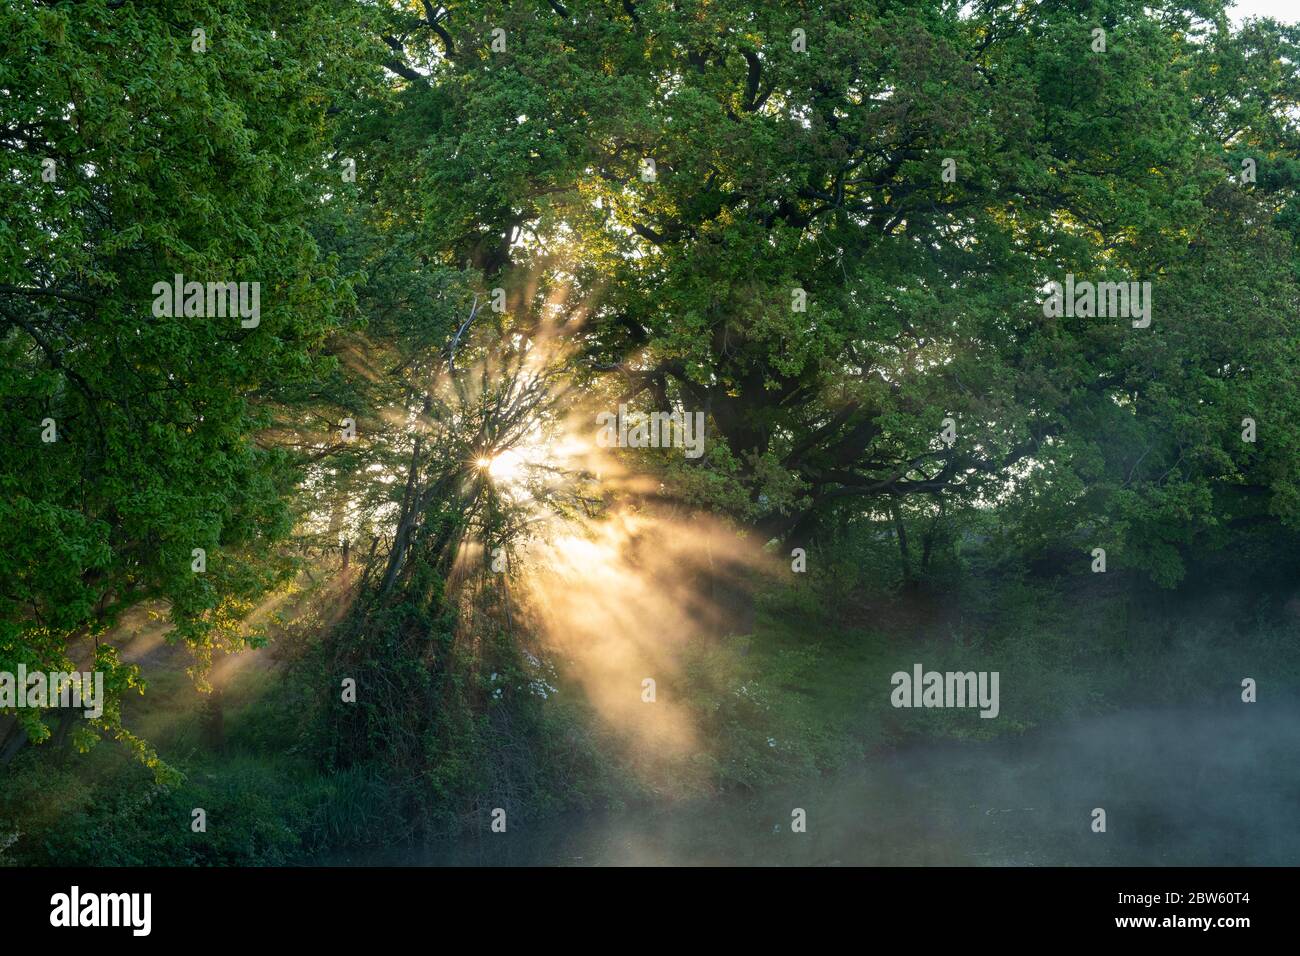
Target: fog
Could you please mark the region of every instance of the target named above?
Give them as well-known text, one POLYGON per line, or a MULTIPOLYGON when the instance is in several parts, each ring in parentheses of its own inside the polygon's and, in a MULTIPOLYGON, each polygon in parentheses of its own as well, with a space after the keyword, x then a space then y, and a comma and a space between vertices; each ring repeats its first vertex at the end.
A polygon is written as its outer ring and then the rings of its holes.
POLYGON ((593 814, 570 814, 537 828, 513 829, 509 836, 488 834, 433 845, 340 855, 328 862, 398 865, 1063 865, 1300 865, 1300 702, 1241 704, 1224 709, 1132 710, 990 742, 934 742, 868 758, 828 778, 746 797, 593 814), (791 833, 792 809, 806 810, 807 832, 791 833), (1106 810, 1106 833, 1093 832, 1093 809, 1106 810))

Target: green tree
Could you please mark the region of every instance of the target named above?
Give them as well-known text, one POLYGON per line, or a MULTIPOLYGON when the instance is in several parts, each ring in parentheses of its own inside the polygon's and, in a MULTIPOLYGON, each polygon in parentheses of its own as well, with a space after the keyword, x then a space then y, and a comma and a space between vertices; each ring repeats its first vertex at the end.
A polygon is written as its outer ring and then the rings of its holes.
MULTIPOLYGON (((77 731, 81 745, 107 731, 149 754, 120 724, 119 695, 138 681, 99 638, 125 607, 149 599, 167 603, 177 636, 191 643, 202 661, 217 641, 239 646, 239 618, 286 566, 268 543, 288 533, 292 520, 285 499, 299 476, 291 452, 255 440, 296 382, 319 375, 317 348, 350 298, 307 230, 310 210, 327 197, 339 173, 326 165, 329 109, 366 63, 367 38, 354 7, 314 1, 287 9, 276 3, 46 3, 21 0, 0 11, 0 138, 6 171, 0 183, 0 463, 0 670, 93 667, 106 671, 113 696, 103 718, 77 731), (187 281, 258 283, 261 318, 158 315, 155 285, 179 274, 187 281), (195 548, 206 552, 206 571, 196 574, 195 548)), ((39 712, 22 711, 5 751, 50 733, 39 712)))
POLYGON ((396 215, 443 265, 472 264, 491 283, 523 291, 562 254, 571 297, 589 316, 579 336, 586 371, 612 377, 615 395, 651 406, 675 401, 710 416, 710 450, 698 464, 681 463, 674 486, 685 500, 727 511, 769 537, 804 538, 829 506, 849 498, 880 512, 901 497, 943 498, 957 508, 1029 495, 1046 507, 1034 520, 1086 529, 1110 513, 1109 532, 1144 544, 1162 579, 1178 577, 1173 551, 1230 487, 1258 487, 1274 516, 1294 520, 1295 397, 1289 363, 1294 344, 1295 31, 1262 21, 1234 33, 1219 3, 979 3, 855 1, 761 4, 685 2, 394 4, 385 37, 403 90, 389 153, 396 215), (1041 307, 1045 284, 1073 274, 1083 281, 1151 281, 1155 314, 1150 328, 1133 328, 1127 318, 1048 318, 1041 307), (1268 421, 1268 441, 1242 443, 1239 422, 1250 407, 1268 421), (1259 159, 1258 182, 1239 179, 1243 152, 1259 159))

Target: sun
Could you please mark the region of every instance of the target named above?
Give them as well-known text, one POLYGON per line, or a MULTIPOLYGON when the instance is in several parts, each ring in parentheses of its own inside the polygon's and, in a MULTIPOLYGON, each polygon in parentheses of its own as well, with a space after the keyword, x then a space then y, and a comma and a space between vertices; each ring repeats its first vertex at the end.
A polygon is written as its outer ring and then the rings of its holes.
POLYGON ((478 468, 486 473, 494 483, 504 486, 514 486, 520 484, 524 478, 528 463, 524 454, 516 450, 506 450, 492 456, 482 456, 476 459, 475 463, 478 468))
POLYGON ((512 450, 506 450, 489 459, 488 463, 484 466, 493 480, 507 484, 517 482, 522 476, 524 465, 524 458, 519 452, 512 450))

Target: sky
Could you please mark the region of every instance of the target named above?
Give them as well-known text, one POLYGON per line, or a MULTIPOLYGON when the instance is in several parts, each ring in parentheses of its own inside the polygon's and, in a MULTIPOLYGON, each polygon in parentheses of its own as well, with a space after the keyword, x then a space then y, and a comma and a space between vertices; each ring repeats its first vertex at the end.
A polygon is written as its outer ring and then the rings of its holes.
POLYGON ((1283 22, 1295 23, 1300 21, 1300 0, 1237 0, 1235 8, 1231 11, 1235 20, 1239 21, 1247 17, 1256 16, 1268 16, 1283 22))

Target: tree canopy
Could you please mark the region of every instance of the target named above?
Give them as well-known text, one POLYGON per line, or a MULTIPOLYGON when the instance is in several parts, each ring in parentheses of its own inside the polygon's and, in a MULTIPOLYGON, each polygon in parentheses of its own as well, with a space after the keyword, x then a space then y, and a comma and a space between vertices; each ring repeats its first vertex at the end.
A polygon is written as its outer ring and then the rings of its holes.
MULTIPOLYGON (((475 469, 571 402, 704 414, 704 456, 639 455, 654 496, 724 516, 760 542, 806 543, 837 513, 932 515, 995 508, 1008 546, 1025 553, 1062 541, 1099 545, 1165 584, 1181 578, 1185 546, 1235 523, 1300 521, 1297 291, 1299 30, 1260 20, 1233 29, 1219 0, 1007 3, 944 0, 477 2, 144 3, 21 0, 0 13, 0 141, 9 173, 0 180, 0 432, 0 668, 68 666, 88 640, 119 695, 136 679, 97 638, 131 604, 160 600, 202 659, 219 642, 242 642, 240 619, 292 563, 276 543, 305 528, 370 537, 382 593, 398 584, 441 595, 408 553, 414 541, 440 562, 468 529, 506 541, 519 525, 475 469), (157 314, 155 285, 184 281, 260 284, 260 318, 157 314), (1044 308, 1051 287, 1074 282, 1149 287, 1149 317, 1044 308), (554 364, 539 373, 526 356, 543 339, 554 364), (355 446, 333 434, 346 416, 361 426, 355 446)), ((29 735, 49 733, 37 715, 22 714, 29 735)), ((114 708, 99 725, 125 736, 114 708)))
POLYGON ((705 460, 674 475, 686 500, 724 510, 773 537, 806 536, 824 509, 848 498, 870 507, 910 499, 1051 504, 1055 526, 1105 524, 1160 576, 1177 578, 1175 544, 1188 529, 1227 513, 1295 518, 1293 393, 1295 285, 1295 31, 1259 23, 1234 32, 1217 4, 840 2, 787 5, 689 3, 404 5, 389 21, 390 69, 407 82, 387 136, 373 138, 374 164, 394 180, 385 198, 448 266, 466 263, 522 298, 560 260, 569 303, 581 303, 584 371, 622 382, 622 398, 705 410, 712 428, 705 460), (1044 285, 1071 275, 1094 281, 1150 281, 1155 315, 1148 329, 1122 318, 1043 316, 1044 285), (1268 440, 1242 442, 1244 417, 1260 422, 1268 440), (955 441, 940 440, 944 419, 955 420, 955 441))

